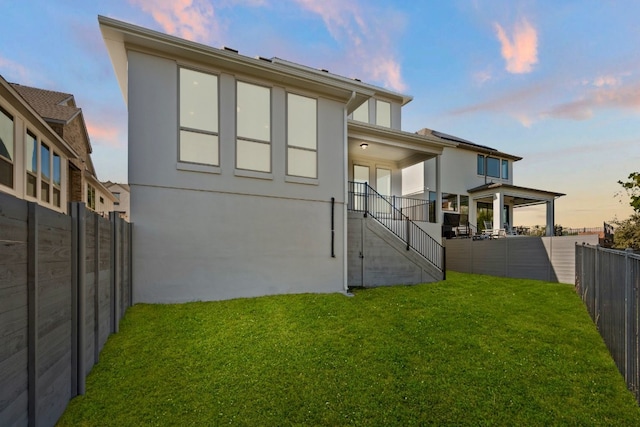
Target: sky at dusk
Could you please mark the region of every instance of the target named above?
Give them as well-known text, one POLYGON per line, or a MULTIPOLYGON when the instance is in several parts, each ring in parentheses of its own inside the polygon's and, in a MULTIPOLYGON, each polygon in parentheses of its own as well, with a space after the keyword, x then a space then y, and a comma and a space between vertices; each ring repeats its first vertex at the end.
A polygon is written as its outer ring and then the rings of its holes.
MULTIPOLYGON (((640 1, 589 0, 561 1, 477 0, 427 1, 327 0, 76 0, 0 0, 0 74, 10 82, 74 94, 84 114, 93 147, 92 157, 100 180, 127 182, 127 118, 126 107, 99 30, 98 14, 217 47, 230 46, 244 55, 282 58, 412 95, 415 99, 403 108, 403 130, 412 132, 427 127, 525 158, 514 165, 514 184, 568 194, 556 201, 556 222, 566 227, 598 226, 614 218, 624 219, 632 212, 625 197, 621 203, 615 196, 621 187, 616 183, 640 167, 640 1)), ((543 208, 514 211, 515 224, 545 224, 543 208)))

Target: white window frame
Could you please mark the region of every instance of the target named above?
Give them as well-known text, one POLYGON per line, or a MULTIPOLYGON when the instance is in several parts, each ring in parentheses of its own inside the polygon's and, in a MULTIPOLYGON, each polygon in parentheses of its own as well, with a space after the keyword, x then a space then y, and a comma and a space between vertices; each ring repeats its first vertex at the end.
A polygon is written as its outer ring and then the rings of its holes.
POLYGON ((392 106, 390 102, 376 99, 376 125, 388 128, 391 128, 391 116, 392 106), (387 114, 382 115, 380 105, 388 105, 388 117, 387 114), (385 119, 384 122, 380 119, 385 119), (386 120, 389 120, 387 125, 386 120))
POLYGON ((216 168, 220 166, 220 137, 219 133, 220 127, 220 79, 218 75, 213 73, 207 72, 197 69, 182 66, 178 66, 178 80, 177 84, 178 90, 178 145, 177 156, 179 164, 186 164, 203 165, 206 167, 212 167, 216 168), (211 100, 211 105, 214 105, 216 110, 211 119, 215 119, 215 130, 198 127, 192 127, 182 123, 182 113, 183 107, 181 86, 182 82, 183 70, 189 72, 198 73, 208 77, 213 77, 216 81, 216 99, 211 100), (182 151, 183 137, 187 135, 196 136, 214 137, 209 143, 215 143, 215 160, 211 162, 199 161, 192 159, 182 157, 182 151))
MULTIPOLYGON (((236 161, 235 168, 239 171, 247 171, 250 173, 246 176, 252 176, 253 173, 270 175, 272 171, 273 167, 272 157, 273 153, 272 145, 273 133, 273 101, 272 88, 268 86, 241 80, 236 80, 236 136, 235 153, 236 161), (268 89, 268 123, 269 129, 268 136, 268 140, 265 140, 245 135, 241 135, 239 131, 239 125, 238 114, 241 107, 239 104, 239 91, 238 89, 240 85, 245 85, 253 87, 268 89), (239 166, 239 148, 240 143, 258 144, 262 144, 268 147, 268 170, 262 169, 255 169, 239 166)), ((260 177, 258 174, 256 177, 260 177)))
POLYGON ((11 174, 11 184, 10 186, 0 182, 3 187, 9 188, 13 190, 15 189, 16 181, 15 152, 16 154, 16 117, 7 110, 0 106, 0 114, 4 115, 11 121, 12 125, 12 133, 11 137, 12 151, 11 155, 15 158, 14 159, 10 159, 4 156, 0 155, 0 162, 4 162, 10 164, 11 174))
POLYGON ((287 132, 286 175, 288 176, 314 180, 318 179, 319 170, 318 145, 318 100, 315 98, 291 92, 287 92, 287 122, 286 126, 287 132), (290 108, 291 104, 290 97, 301 98, 313 101, 313 107, 315 129, 313 129, 313 144, 314 148, 310 148, 296 143, 296 141, 292 141, 291 133, 291 114, 295 112, 295 109, 290 108), (297 151, 307 153, 313 153, 315 160, 315 174, 311 175, 297 174, 290 172, 290 163, 293 157, 289 154, 293 151, 297 151))

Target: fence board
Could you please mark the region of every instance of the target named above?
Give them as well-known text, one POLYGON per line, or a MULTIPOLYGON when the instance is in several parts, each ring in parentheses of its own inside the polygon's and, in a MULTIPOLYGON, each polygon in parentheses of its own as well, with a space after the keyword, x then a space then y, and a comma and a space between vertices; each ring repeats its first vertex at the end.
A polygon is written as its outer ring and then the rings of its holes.
POLYGON ((118 275, 118 293, 124 297, 119 301, 117 313, 121 316, 129 305, 125 298, 130 294, 129 266, 125 261, 130 257, 130 240, 126 235, 118 247, 123 253, 112 253, 111 248, 115 228, 130 230, 129 223, 113 223, 85 210, 82 204, 73 204, 71 209, 83 213, 82 219, 73 218, 4 194, 0 194, 0 342, 0 425, 24 425, 53 426, 64 410, 70 398, 76 395, 108 337, 113 316, 111 279, 118 275), (74 297, 74 266, 86 272, 81 301, 74 297), (83 239, 73 232, 77 227, 75 220, 85 225, 83 239), (118 272, 111 269, 114 255, 123 260, 118 272), (79 327, 74 327, 72 322, 77 313, 82 313, 79 327), (78 264, 77 249, 87 255, 78 264), (81 364, 75 365, 78 352, 83 358, 81 364), (81 349, 73 343, 85 343, 81 349), (79 249, 78 242, 82 240, 83 246, 79 249), (83 331, 84 335, 82 339, 77 334, 83 331), (77 371, 84 364, 84 372, 77 371))
POLYGON ((456 239, 445 240, 445 245, 447 249, 447 266, 449 270, 468 273, 550 281, 559 281, 563 283, 573 283, 575 279, 575 261, 574 248, 576 241, 585 241, 597 244, 598 235, 588 236, 528 237, 517 237, 488 240, 456 239))

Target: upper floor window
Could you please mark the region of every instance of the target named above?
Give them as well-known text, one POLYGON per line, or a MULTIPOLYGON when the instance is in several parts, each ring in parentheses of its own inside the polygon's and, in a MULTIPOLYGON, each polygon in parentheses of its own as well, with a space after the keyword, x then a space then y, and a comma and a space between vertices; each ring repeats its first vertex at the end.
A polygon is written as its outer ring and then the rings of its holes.
POLYGON ((0 184, 13 188, 14 182, 13 172, 14 148, 14 124, 13 117, 4 110, 0 108, 0 184))
POLYGON ((485 175, 496 178, 508 179, 508 160, 485 156, 479 154, 477 157, 477 175, 485 175))
POLYGON ((236 168, 264 172, 271 172, 271 92, 269 88, 239 81, 237 85, 236 108, 237 142, 236 147, 236 168))
POLYGON ((311 178, 317 178, 317 101, 314 99, 290 93, 287 93, 287 100, 287 174, 290 175, 311 178))
POLYGON ((52 160, 53 166, 53 204, 58 207, 62 206, 61 205, 61 159, 59 155, 54 152, 52 160))
POLYGON ((380 126, 387 127, 391 127, 391 103, 379 100, 376 100, 376 124, 380 126))
POLYGON ((50 190, 51 168, 50 161, 51 163, 50 152, 49 147, 45 144, 41 144, 40 148, 41 170, 41 188, 40 186, 41 194, 41 200, 48 203, 50 202, 50 190))
POLYGON ((28 131, 26 138, 26 155, 25 159, 26 177, 26 195, 33 197, 37 197, 38 162, 38 142, 36 137, 28 131))
POLYGON ((502 162, 502 178, 505 179, 509 179, 509 169, 508 160, 503 159, 501 162, 502 162))
POLYGON ((369 103, 370 102, 366 101, 362 104, 354 111, 352 116, 354 120, 361 121, 359 122, 369 123, 369 103))
POLYGON ((179 156, 180 161, 219 166, 218 106, 218 77, 213 75, 184 68, 180 68, 179 72, 180 122, 180 133, 179 156))

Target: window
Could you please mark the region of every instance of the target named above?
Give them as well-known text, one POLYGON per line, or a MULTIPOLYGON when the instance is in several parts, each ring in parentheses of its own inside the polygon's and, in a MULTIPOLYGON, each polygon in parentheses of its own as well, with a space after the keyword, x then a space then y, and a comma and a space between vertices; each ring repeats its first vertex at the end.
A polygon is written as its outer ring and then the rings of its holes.
POLYGON ((359 122, 369 123, 369 103, 370 102, 366 101, 362 104, 354 111, 352 116, 354 120, 361 121, 359 122))
POLYGON ((430 191, 429 194, 429 222, 431 223, 435 223, 437 222, 436 213, 436 207, 437 193, 435 192, 430 191))
POLYGON ((43 143, 40 147, 41 169, 41 200, 48 203, 50 202, 50 180, 51 176, 50 171, 51 171, 50 162, 51 162, 50 155, 50 150, 48 146, 43 143))
POLYGON ((376 190, 380 195, 385 196, 391 196, 391 171, 387 169, 377 168, 376 171, 376 175, 377 179, 376 184, 376 190))
POLYGON ((53 204, 59 208, 61 204, 61 160, 60 156, 55 152, 53 155, 53 204))
POLYGON ((490 177, 499 178, 508 179, 508 160, 495 158, 496 157, 486 157, 482 155, 477 155, 477 175, 485 175, 485 162, 486 164, 486 175, 490 177))
POLYGON ((180 133, 179 156, 180 161, 219 166, 218 112, 218 80, 217 76, 188 69, 180 68, 179 72, 180 106, 180 133))
POLYGON ((442 210, 444 211, 453 212, 457 212, 458 210, 458 198, 457 194, 443 193, 442 194, 442 210))
POLYGON ((469 196, 466 196, 460 195, 460 225, 461 225, 465 226, 468 222, 469 214, 469 196))
POLYGON ((118 192, 114 192, 112 193, 117 200, 117 201, 114 202, 114 206, 119 206, 120 204, 120 193, 118 192))
POLYGON ((502 163, 502 178, 505 179, 509 179, 509 169, 508 160, 504 160, 503 158, 502 163))
POLYGON ((98 199, 100 200, 100 204, 104 204, 104 198, 102 196, 98 199))
POLYGON ((14 126, 13 117, 0 108, 0 184, 13 188, 14 183, 13 170, 14 140, 14 126))
POLYGON ((491 157, 487 157, 486 161, 487 163, 487 167, 486 165, 487 171, 487 176, 491 177, 500 178, 500 160, 496 158, 491 157))
POLYGON ((376 124, 380 126, 391 127, 391 104, 388 102, 376 100, 376 124))
POLYGON ((290 93, 287 93, 287 141, 288 145, 287 158, 287 174, 290 175, 311 178, 317 178, 317 101, 314 99, 290 93))
POLYGON ((242 82, 237 82, 237 98, 236 113, 237 123, 236 168, 242 169, 266 172, 271 172, 271 119, 270 88, 242 82))
POLYGON ((28 131, 26 138, 26 155, 25 159, 26 179, 26 195, 33 197, 37 197, 37 187, 38 165, 38 143, 36 137, 28 131))
POLYGON ((87 187, 87 207, 95 211, 96 206, 95 205, 95 195, 96 197, 95 191, 96 193, 95 188, 88 184, 87 187))

